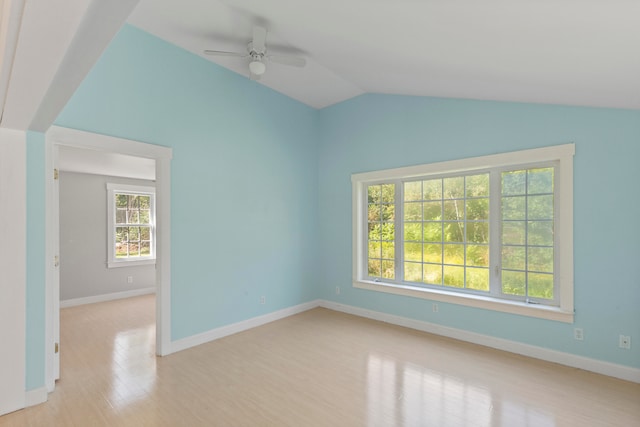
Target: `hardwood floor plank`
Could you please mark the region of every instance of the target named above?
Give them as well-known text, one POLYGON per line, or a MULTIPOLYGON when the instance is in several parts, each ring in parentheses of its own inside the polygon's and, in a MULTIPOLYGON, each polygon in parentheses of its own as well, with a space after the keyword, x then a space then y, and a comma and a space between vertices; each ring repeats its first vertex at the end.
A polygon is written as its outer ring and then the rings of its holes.
POLYGON ((61 379, 46 403, 0 417, 0 426, 415 426, 625 426, 640 426, 640 385, 584 371, 319 308, 161 358, 154 356, 155 341, 154 296, 145 296, 63 309, 61 313, 61 379))

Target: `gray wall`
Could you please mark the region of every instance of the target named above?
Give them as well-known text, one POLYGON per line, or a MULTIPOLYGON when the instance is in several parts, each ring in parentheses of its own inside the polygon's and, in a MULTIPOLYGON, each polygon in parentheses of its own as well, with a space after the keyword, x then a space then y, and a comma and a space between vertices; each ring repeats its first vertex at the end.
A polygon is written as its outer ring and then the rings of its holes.
POLYGON ((62 301, 73 299, 141 289, 155 286, 155 265, 150 265, 114 268, 107 268, 107 198, 106 182, 136 185, 155 186, 155 182, 149 181, 70 172, 60 172, 60 297, 62 301), (127 283, 127 276, 133 276, 133 283, 127 283))

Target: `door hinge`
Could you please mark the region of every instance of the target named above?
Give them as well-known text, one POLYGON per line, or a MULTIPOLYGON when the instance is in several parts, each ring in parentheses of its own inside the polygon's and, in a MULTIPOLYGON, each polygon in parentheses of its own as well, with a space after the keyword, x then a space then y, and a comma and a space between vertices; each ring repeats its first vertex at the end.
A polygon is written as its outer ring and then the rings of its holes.
POLYGON ((59 178, 59 173, 58 169, 54 169, 53 172, 53 174, 54 180, 58 180, 59 178))
POLYGON ((56 342, 54 346, 54 352, 57 354, 59 351, 59 344, 56 342))
POLYGON ((54 267, 58 267, 59 265, 59 256, 55 255, 57 256, 54 256, 54 267))

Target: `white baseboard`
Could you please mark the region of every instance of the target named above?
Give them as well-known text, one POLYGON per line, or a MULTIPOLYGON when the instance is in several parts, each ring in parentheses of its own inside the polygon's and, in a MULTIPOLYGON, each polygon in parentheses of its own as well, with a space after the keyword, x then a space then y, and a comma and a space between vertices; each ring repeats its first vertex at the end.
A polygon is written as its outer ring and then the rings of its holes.
POLYGON ((370 310, 325 300, 317 300, 287 308, 208 331, 172 342, 169 354, 183 350, 262 325, 318 307, 322 307, 333 310, 409 328, 505 351, 609 376, 633 382, 640 383, 640 369, 540 347, 427 322, 370 310))
POLYGON ((321 307, 358 316, 372 319, 430 333, 481 345, 509 352, 585 370, 633 382, 640 383, 640 369, 598 360, 531 345, 480 334, 468 331, 403 317, 323 300, 318 302, 321 307))
POLYGON ((320 306, 320 301, 316 300, 283 309, 239 322, 217 328, 172 342, 170 347, 172 353, 180 351, 240 332, 272 322, 287 317, 315 308, 320 306))
POLYGON ((39 388, 27 391, 25 394, 25 407, 35 406, 48 400, 48 395, 47 388, 44 386, 39 388))
POLYGON ((157 288, 153 287, 149 287, 147 288, 137 289, 129 291, 118 292, 100 295, 64 300, 60 300, 60 308, 66 308, 80 305, 89 304, 108 301, 133 297, 143 295, 155 293, 157 288))

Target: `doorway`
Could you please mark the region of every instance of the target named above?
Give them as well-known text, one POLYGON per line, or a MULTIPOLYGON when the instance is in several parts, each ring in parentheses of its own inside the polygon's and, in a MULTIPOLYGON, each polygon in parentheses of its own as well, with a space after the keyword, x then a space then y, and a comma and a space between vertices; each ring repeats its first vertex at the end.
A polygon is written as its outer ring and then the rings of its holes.
POLYGON ((46 303, 46 330, 47 350, 45 372, 47 389, 50 393, 55 387, 55 380, 59 378, 60 356, 58 343, 60 334, 60 295, 59 242, 60 232, 59 209, 59 155, 61 150, 88 150, 94 153, 113 157, 124 156, 135 158, 153 160, 155 165, 156 195, 156 271, 155 278, 156 300, 156 354, 160 356, 171 353, 170 336, 170 164, 172 153, 171 148, 54 126, 50 128, 46 135, 46 160, 47 176, 46 197, 47 213, 46 242, 47 264, 46 303))

